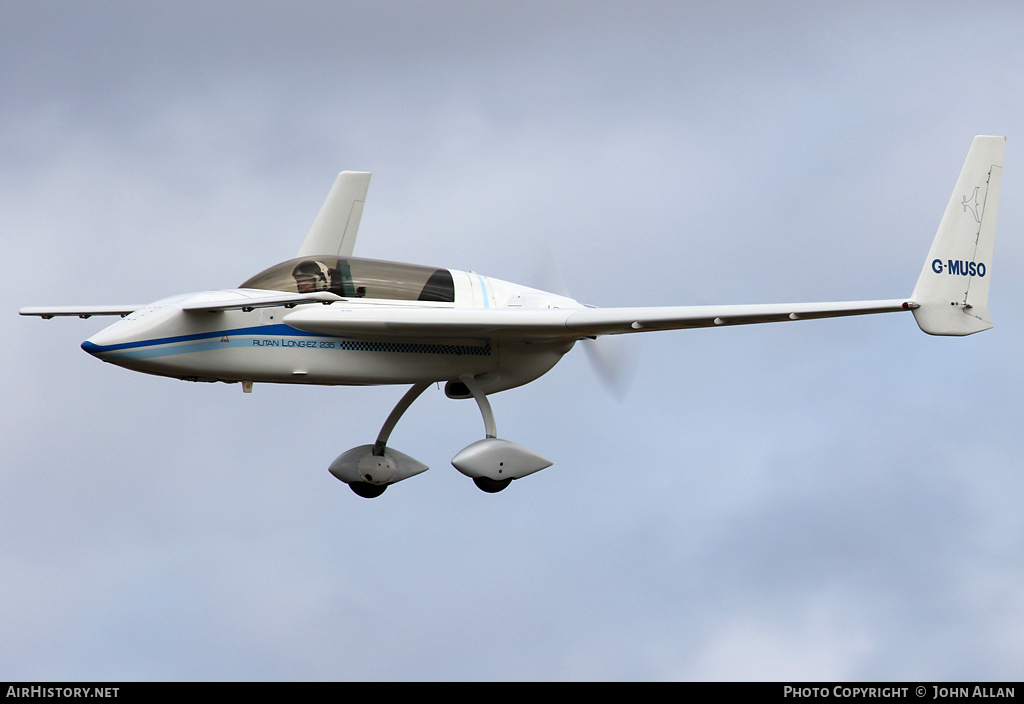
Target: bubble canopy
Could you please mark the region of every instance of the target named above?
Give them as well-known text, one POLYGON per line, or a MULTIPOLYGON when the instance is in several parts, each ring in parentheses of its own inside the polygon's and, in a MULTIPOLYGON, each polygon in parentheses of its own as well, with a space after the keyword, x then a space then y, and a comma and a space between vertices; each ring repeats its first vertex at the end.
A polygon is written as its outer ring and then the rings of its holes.
POLYGON ((327 291, 346 298, 366 298, 454 303, 455 293, 453 277, 449 270, 381 260, 327 256, 313 256, 296 258, 271 267, 244 282, 239 288, 258 289, 299 293, 327 291))

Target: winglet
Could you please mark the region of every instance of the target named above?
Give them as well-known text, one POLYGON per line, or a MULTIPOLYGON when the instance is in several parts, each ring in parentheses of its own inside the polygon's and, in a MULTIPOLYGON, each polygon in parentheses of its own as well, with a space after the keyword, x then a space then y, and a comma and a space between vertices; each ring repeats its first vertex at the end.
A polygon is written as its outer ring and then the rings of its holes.
POLYGON ((338 176, 307 236, 297 256, 302 257, 321 255, 330 255, 347 257, 352 255, 369 184, 371 173, 363 172, 342 171, 338 176))
POLYGON ((962 336, 986 330, 993 326, 988 309, 988 297, 996 223, 1006 137, 976 136, 973 142, 912 295, 911 299, 920 306, 913 311, 920 328, 928 334, 962 336))

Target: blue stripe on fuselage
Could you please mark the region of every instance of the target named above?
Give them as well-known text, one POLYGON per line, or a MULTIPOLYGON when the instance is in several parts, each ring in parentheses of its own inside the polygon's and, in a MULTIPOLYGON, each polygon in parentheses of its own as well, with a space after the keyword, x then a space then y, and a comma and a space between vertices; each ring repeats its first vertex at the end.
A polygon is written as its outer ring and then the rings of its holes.
POLYGON ((489 294, 488 291, 487 286, 483 277, 479 275, 476 275, 482 288, 484 308, 490 308, 489 294))
MULTIPOLYGON (((302 331, 283 324, 277 324, 208 332, 109 345, 98 345, 89 341, 82 342, 81 348, 87 352, 108 359, 148 359, 160 357, 241 347, 248 348, 256 345, 259 338, 281 338, 283 347, 288 347, 287 338, 320 338, 329 349, 348 351, 487 356, 492 352, 490 340, 486 338, 481 339, 479 344, 416 343, 392 341, 368 341, 345 339, 302 331)), ((303 345, 307 350, 312 345, 303 345)))
MULTIPOLYGON (((93 344, 87 341, 81 345, 84 350, 94 355, 99 354, 108 359, 113 358, 148 359, 166 356, 225 349, 236 347, 251 347, 253 338, 244 336, 226 341, 219 339, 210 339, 205 341, 188 344, 178 344, 156 347, 137 347, 112 351, 93 344)), ((118 345, 110 347, 123 347, 123 345, 118 345)))
POLYGON ((220 330, 203 333, 136 341, 111 345, 97 345, 88 341, 81 344, 84 350, 93 354, 114 352, 124 350, 193 341, 204 340, 226 336, 247 335, 279 335, 313 337, 324 337, 324 336, 299 330, 283 324, 257 326, 226 330, 220 330))

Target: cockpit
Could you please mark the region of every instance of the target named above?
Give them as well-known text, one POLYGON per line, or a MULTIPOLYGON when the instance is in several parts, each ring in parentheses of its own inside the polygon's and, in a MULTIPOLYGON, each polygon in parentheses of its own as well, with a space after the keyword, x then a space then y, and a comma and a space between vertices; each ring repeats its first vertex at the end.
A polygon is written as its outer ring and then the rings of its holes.
POLYGON ((366 298, 455 303, 455 289, 453 277, 449 270, 380 260, 323 256, 295 258, 272 267, 242 283, 240 288, 258 289, 299 293, 326 291, 345 298, 366 298))

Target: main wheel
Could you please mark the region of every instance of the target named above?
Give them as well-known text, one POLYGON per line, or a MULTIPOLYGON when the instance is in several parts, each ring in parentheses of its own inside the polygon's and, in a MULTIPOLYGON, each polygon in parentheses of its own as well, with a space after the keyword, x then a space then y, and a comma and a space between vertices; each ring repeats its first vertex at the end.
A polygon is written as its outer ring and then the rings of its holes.
POLYGON ((376 485, 365 482, 349 482, 350 489, 359 496, 365 498, 375 498, 384 493, 388 484, 376 485))
POLYGON ((496 480, 485 477, 474 477, 473 480, 477 487, 483 491, 489 493, 497 493, 503 490, 509 485, 512 480, 511 478, 496 480))

